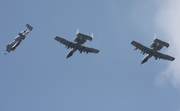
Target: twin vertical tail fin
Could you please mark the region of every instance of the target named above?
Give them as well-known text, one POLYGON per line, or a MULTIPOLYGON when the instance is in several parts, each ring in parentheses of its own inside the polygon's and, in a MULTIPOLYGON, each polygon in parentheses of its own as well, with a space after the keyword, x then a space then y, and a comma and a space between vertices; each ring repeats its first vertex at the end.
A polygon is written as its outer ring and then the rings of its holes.
POLYGON ((154 41, 157 37, 156 36, 156 33, 154 36, 154 41))
POLYGON ((79 29, 77 29, 76 34, 76 36, 79 32, 79 29))
POLYGON ((93 32, 91 35, 92 39, 93 37, 93 32))
POLYGON ((168 48, 169 47, 169 43, 166 42, 156 38, 156 35, 154 35, 154 43, 157 43, 162 45, 168 48))
POLYGON ((26 24, 27 29, 31 31, 32 31, 33 27, 28 24, 26 24))
POLYGON ((89 36, 90 35, 86 35, 79 32, 79 29, 77 29, 76 32, 76 37, 84 38, 88 40, 92 41, 93 37, 93 33, 89 36))

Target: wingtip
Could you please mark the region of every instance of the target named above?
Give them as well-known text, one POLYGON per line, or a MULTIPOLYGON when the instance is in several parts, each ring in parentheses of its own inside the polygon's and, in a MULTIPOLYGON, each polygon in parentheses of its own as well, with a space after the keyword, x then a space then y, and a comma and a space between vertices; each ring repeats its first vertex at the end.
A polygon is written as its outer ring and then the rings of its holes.
POLYGON ((53 39, 57 40, 59 37, 60 36, 57 36, 53 39))
POLYGON ((134 39, 131 43, 131 44, 135 43, 134 39))
POLYGON ((173 62, 175 59, 176 58, 173 58, 173 62))
POLYGON ((97 53, 101 52, 99 51, 101 50, 97 50, 97 53))
POLYGON ((67 55, 66 59, 70 58, 68 57, 67 55))

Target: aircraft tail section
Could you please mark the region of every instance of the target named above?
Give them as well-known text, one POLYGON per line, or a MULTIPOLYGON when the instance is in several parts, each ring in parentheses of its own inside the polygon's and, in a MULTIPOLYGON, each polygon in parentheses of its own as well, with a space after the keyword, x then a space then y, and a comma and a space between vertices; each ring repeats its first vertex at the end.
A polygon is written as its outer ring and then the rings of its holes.
POLYGON ((92 39, 93 37, 93 32, 91 35, 92 39))
POLYGON ((76 35, 79 34, 79 29, 76 30, 76 35))
POLYGON ((27 29, 31 31, 32 31, 33 27, 28 24, 26 24, 27 29))
POLYGON ((93 34, 91 34, 91 36, 86 35, 82 34, 83 36, 82 37, 88 40, 92 41, 93 37, 93 34))
POLYGON ((159 39, 155 38, 154 41, 154 42, 162 45, 168 48, 169 47, 169 43, 163 41, 159 39))
MULTIPOLYGON (((87 35, 84 34, 79 32, 79 29, 77 29, 76 34, 76 38, 74 39, 81 38, 82 38, 92 41, 93 37, 93 33, 92 32, 91 36, 87 35)), ((76 41, 76 40, 75 39, 75 41, 76 41)))

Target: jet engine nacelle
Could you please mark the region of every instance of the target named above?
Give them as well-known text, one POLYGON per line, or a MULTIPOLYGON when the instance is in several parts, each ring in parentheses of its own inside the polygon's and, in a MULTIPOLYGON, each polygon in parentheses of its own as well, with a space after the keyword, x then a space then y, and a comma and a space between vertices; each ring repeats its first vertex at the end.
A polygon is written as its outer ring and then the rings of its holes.
POLYGON ((150 46, 151 48, 155 48, 157 45, 154 41, 150 46))
POLYGON ((85 35, 85 34, 79 32, 79 29, 77 29, 77 31, 76 31, 76 38, 74 39, 75 42, 77 42, 79 39, 85 39, 86 40, 92 41, 93 38, 93 33, 90 36, 89 35, 85 35), (78 39, 78 38, 80 38, 78 39))
POLYGON ((168 48, 169 47, 169 43, 163 41, 159 39, 155 38, 154 41, 155 43, 159 44, 168 48))
POLYGON ((160 50, 163 48, 163 45, 158 43, 153 42, 150 46, 150 47, 159 51, 160 50))
POLYGON ((74 38, 74 42, 76 42, 80 41, 80 36, 79 38, 78 36, 74 38))

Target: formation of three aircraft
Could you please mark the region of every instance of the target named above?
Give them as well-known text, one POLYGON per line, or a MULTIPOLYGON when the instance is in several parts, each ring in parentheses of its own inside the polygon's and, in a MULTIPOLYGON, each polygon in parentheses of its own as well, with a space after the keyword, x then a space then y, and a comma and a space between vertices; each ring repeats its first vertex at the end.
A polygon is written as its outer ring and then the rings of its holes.
MULTIPOLYGON (((161 59, 173 61, 175 58, 171 56, 163 54, 159 52, 157 52, 163 48, 163 46, 164 46, 168 48, 169 46, 169 44, 168 43, 163 41, 156 38, 154 38, 154 40, 152 44, 151 43, 150 48, 147 47, 135 41, 133 41, 130 43, 136 47, 134 50, 140 49, 143 54, 147 54, 146 55, 143 59, 141 63, 142 64, 148 61, 148 59, 152 57, 153 55, 155 58, 156 59, 161 59)), ((85 52, 86 54, 89 53, 98 53, 99 51, 100 50, 84 46, 81 44, 84 44, 87 40, 92 41, 93 37, 93 34, 90 36, 80 33, 79 30, 77 30, 76 35, 75 39, 74 37, 74 42, 71 42, 65 39, 58 36, 55 37, 55 41, 56 40, 61 43, 65 45, 68 49, 71 48, 71 49, 66 58, 67 58, 71 57, 76 50, 78 50, 81 52, 79 53, 85 52)), ((10 51, 14 51, 19 44, 24 40, 29 32, 32 31, 33 27, 28 24, 26 24, 26 28, 27 27, 24 31, 20 32, 16 38, 15 38, 13 42, 9 43, 6 47, 6 52, 3 54, 6 54, 10 52, 10 51)))

